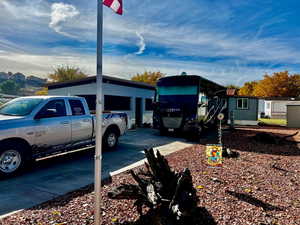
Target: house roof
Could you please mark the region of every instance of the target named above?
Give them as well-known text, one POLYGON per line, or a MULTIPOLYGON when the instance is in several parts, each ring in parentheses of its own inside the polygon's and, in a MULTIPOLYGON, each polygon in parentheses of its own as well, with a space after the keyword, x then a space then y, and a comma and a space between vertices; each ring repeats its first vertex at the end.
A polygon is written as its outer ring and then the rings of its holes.
MULTIPOLYGON (((147 84, 142 82, 138 82, 114 77, 103 75, 103 83, 109 83, 123 86, 139 88, 153 90, 155 90, 155 86, 147 84)), ((82 79, 64 82, 49 83, 45 85, 48 87, 49 91, 50 90, 67 87, 69 87, 87 84, 94 83, 96 83, 96 76, 89 76, 89 77, 82 79)))
POLYGON ((295 97, 297 98, 293 97, 267 97, 262 99, 265 99, 263 100, 274 101, 300 101, 300 97, 295 97))

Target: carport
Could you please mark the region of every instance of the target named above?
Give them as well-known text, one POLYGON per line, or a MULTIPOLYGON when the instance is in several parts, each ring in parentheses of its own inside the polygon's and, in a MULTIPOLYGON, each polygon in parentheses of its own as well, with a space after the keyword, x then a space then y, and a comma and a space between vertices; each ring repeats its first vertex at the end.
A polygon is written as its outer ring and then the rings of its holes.
POLYGON ((300 128, 300 104, 294 103, 293 105, 292 103, 287 105, 287 127, 292 128, 300 128))

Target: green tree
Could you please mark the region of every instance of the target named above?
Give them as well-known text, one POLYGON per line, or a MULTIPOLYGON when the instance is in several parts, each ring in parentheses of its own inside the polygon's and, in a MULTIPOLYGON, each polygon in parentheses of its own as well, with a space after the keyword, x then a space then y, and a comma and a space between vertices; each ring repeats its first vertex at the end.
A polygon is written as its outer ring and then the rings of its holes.
POLYGON ((5 94, 12 95, 17 95, 20 89, 20 87, 15 81, 11 80, 6 80, 8 81, 5 81, 1 83, 0 84, 0 91, 5 94))
POLYGON ((54 82, 61 82, 74 80, 86 78, 87 76, 85 73, 80 70, 80 68, 72 66, 59 66, 55 68, 53 73, 49 74, 48 77, 54 82))
POLYGON ((135 81, 142 82, 152 85, 156 85, 157 81, 161 78, 165 76, 166 75, 160 72, 161 71, 155 72, 145 71, 145 72, 141 74, 137 73, 136 75, 131 78, 131 80, 135 81))

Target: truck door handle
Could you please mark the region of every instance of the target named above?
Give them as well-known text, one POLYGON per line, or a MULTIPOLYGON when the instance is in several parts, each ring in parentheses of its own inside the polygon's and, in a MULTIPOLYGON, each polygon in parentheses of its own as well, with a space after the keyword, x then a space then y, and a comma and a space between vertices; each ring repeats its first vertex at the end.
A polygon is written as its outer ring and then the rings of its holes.
POLYGON ((88 119, 83 119, 83 122, 90 122, 90 120, 88 119))
POLYGON ((62 121, 61 124, 64 125, 70 124, 69 123, 69 121, 62 121))

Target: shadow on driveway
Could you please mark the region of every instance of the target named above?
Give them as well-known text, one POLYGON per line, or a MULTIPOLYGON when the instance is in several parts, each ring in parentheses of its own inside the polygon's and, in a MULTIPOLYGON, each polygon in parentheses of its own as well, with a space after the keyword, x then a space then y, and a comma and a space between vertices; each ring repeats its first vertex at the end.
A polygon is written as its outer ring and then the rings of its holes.
MULTIPOLYGON (((94 147, 89 150, 69 154, 35 162, 30 169, 19 176, 4 180, 0 180, 0 216, 7 213, 25 208, 28 208, 41 203, 55 198, 69 192, 86 186, 94 182, 94 147)), ((128 131, 126 135, 120 138, 120 143, 115 151, 107 152, 103 152, 102 171, 103 178, 108 177, 110 172, 115 171, 145 158, 143 151, 146 148, 160 146, 169 144, 175 141, 186 141, 182 138, 176 137, 168 137, 160 136, 156 130, 150 129, 136 129, 138 130, 128 131)))

